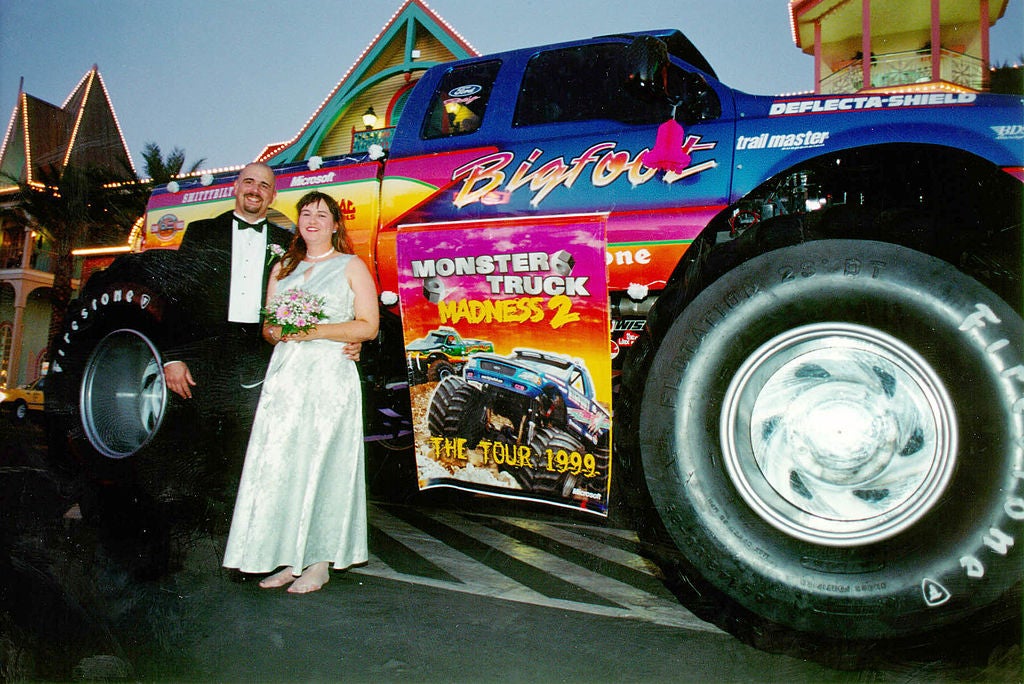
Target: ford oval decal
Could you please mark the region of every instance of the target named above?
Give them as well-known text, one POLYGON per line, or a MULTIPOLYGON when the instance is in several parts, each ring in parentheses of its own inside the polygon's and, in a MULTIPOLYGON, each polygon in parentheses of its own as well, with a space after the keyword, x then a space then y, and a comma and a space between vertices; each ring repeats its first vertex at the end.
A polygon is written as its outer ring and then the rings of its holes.
POLYGON ((482 86, 473 84, 456 87, 448 92, 449 97, 466 97, 477 94, 482 90, 482 86))

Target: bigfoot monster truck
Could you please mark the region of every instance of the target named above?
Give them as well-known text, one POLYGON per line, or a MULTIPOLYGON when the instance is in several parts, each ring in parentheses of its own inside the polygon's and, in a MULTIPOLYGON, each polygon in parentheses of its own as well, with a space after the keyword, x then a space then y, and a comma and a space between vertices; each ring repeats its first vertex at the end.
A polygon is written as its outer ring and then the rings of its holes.
MULTIPOLYGON (((1024 530, 1024 337, 1021 262, 1024 107, 1020 98, 959 90, 758 97, 729 88, 681 32, 654 31, 606 36, 435 65, 423 73, 405 100, 386 155, 355 155, 275 168, 280 193, 272 220, 288 226, 297 194, 315 187, 342 198, 355 250, 374 270, 384 305, 412 340, 418 336, 393 293, 426 287, 424 277, 397 267, 404 236, 441 225, 481 241, 512 225, 538 237, 554 221, 584 218, 601 223, 607 280, 587 293, 607 306, 617 357, 603 371, 615 381, 612 479, 665 572, 697 613, 749 641, 864 644, 903 640, 922 642, 981 629, 1009 616, 1019 622, 1024 530), (678 144, 657 145, 657 132, 670 118, 685 129, 678 144)), ((188 430, 161 384, 159 344, 165 310, 192 296, 168 249, 126 255, 91 281, 68 312, 45 392, 52 451, 99 469, 102 478, 125 477, 158 462, 198 457, 168 448, 168 425, 188 430)), ((173 247, 181 225, 230 207, 231 173, 179 180, 153 192, 147 219, 147 245, 173 247)), ((452 272, 503 268, 501 283, 527 284, 496 237, 483 257, 463 254, 457 238, 448 243, 452 272)), ((470 424, 485 404, 462 385, 446 382, 449 412, 470 424)), ((492 300, 466 312, 510 320, 551 295, 518 296, 525 309, 492 300)), ((404 339, 388 339, 378 349, 403 372, 404 339)), ((561 351, 574 354, 580 341, 565 333, 561 351)), ((452 291, 431 280, 440 307, 452 291)), ((178 483, 165 481, 154 497, 168 497, 178 483)), ((453 429, 447 414, 434 428, 453 429)), ((550 437, 555 423, 535 430, 550 437)))

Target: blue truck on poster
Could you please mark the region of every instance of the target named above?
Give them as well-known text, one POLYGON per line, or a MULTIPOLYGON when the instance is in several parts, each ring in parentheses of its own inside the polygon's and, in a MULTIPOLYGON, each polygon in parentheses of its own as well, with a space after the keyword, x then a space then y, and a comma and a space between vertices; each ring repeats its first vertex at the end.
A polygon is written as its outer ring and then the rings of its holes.
POLYGON ((494 444, 506 443, 529 447, 530 459, 516 461, 507 469, 524 488, 558 491, 563 497, 596 495, 607 488, 610 444, 610 415, 595 396, 594 384, 582 360, 537 350, 516 348, 508 357, 484 352, 473 354, 460 375, 446 378, 433 394, 427 416, 431 435, 465 437, 465 448, 474 449, 487 437, 494 444), (492 425, 491 416, 499 416, 504 420, 500 427, 492 425))
MULTIPOLYGON (((426 283, 395 268, 395 239, 405 226, 502 224, 529 227, 554 216, 597 215, 605 224, 611 339, 615 385, 612 415, 613 489, 674 586, 687 587, 695 612, 755 644, 761 635, 790 633, 811 644, 865 644, 961 634, 1020 613, 1021 566, 1024 555, 1024 324, 1022 320, 1022 184, 1024 180, 1024 106, 1020 97, 956 91, 754 96, 728 87, 689 40, 677 31, 650 31, 518 50, 432 67, 412 89, 385 155, 359 155, 276 169, 281 190, 273 219, 287 226, 295 193, 315 187, 345 200, 355 249, 373 268, 389 318, 402 329, 394 292, 426 283)), ((46 402, 55 447, 111 477, 139 463, 179 455, 160 452, 162 431, 175 422, 158 374, 161 312, 189 296, 175 278, 174 251, 152 250, 125 257, 92 279, 70 312, 48 382, 46 402)), ((231 173, 207 183, 188 178, 153 193, 146 226, 170 227, 230 208, 231 173)), ((363 358, 379 380, 378 358, 399 359, 398 375, 406 371, 400 334, 363 358)))

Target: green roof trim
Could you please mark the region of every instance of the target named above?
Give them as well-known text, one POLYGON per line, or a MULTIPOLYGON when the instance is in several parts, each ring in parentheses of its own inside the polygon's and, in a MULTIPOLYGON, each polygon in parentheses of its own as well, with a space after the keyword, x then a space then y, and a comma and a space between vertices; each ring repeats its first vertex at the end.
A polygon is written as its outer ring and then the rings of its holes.
POLYGON ((438 63, 434 61, 414 60, 412 54, 416 44, 417 27, 421 27, 457 59, 476 56, 476 52, 442 19, 418 0, 407 0, 337 85, 332 93, 312 119, 294 139, 263 160, 272 165, 296 162, 315 154, 354 100, 374 85, 397 74, 421 72, 438 63), (374 72, 376 63, 383 52, 395 44, 400 39, 404 45, 402 62, 374 72))

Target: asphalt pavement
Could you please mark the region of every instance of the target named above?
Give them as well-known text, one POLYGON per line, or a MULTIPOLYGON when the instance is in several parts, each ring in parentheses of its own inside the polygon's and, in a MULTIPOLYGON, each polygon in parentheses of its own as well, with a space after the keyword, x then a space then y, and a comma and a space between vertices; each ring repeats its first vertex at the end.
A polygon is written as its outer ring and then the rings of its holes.
POLYGON ((147 536, 97 527, 75 516, 76 488, 46 466, 39 425, 15 426, 0 418, 0 513, 4 518, 0 564, 0 681, 91 679, 143 681, 552 682, 871 682, 1020 681, 1020 647, 1012 638, 964 653, 941 652, 897 660, 886 659, 856 670, 840 670, 811 659, 753 649, 688 612, 665 588, 632 532, 614 521, 574 520, 544 510, 446 492, 414 494, 396 480, 406 467, 399 459, 370 460, 370 563, 348 572, 334 572, 322 591, 302 596, 258 588, 257 579, 222 569, 223 532, 193 529, 174 531, 165 572, 153 573, 144 561, 153 550, 147 536))

